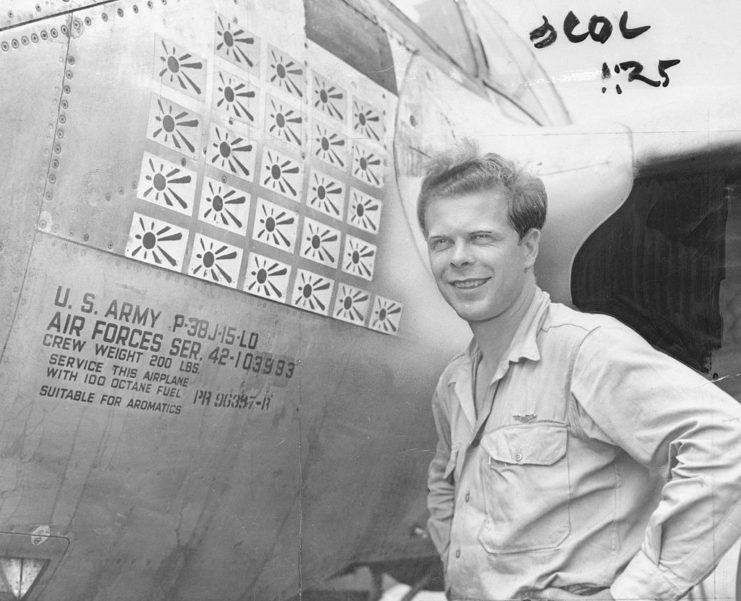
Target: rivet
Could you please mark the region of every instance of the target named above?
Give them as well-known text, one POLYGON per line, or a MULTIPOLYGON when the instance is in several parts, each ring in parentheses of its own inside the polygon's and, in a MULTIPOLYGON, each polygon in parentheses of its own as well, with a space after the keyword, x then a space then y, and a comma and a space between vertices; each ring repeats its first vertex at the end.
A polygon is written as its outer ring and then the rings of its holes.
POLYGON ((69 94, 71 91, 71 89, 69 85, 65 85, 63 88, 63 90, 65 94, 69 94))
POLYGON ((54 174, 50 174, 48 177, 48 181, 53 184, 56 182, 56 177, 54 174))
POLYGON ((108 16, 106 12, 102 13, 101 17, 104 22, 108 20, 108 16))
POLYGON ((107 247, 109 250, 113 248, 113 243, 109 241, 107 244, 107 247))
POLYGON ((9 11, 8 12, 8 17, 12 19, 14 15, 13 11, 11 10, 9 11))
POLYGON ((50 31, 50 34, 52 38, 56 38, 58 35, 56 28, 52 28, 50 31))
POLYGON ((40 34, 41 39, 44 40, 48 39, 48 34, 46 30, 42 30, 40 34))
POLYGON ((41 12, 42 9, 40 5, 38 4, 36 4, 35 9, 37 12, 41 12))
POLYGON ((26 35, 22 36, 21 41, 23 45, 27 45, 29 44, 29 40, 28 36, 24 36, 26 35))
POLYGON ((83 240, 87 242, 90 238, 89 234, 85 233, 83 236, 83 240))
POLYGON ((118 8, 117 13, 119 17, 123 17, 124 16, 124 12, 122 8, 118 8))
POLYGON ((139 12, 139 9, 137 5, 134 5, 133 7, 133 11, 135 14, 139 12))
POLYGON ((66 36, 68 33, 68 29, 66 25, 62 25, 60 28, 61 33, 66 36))
POLYGON ((38 34, 34 33, 31 36, 31 40, 33 43, 37 43, 39 42, 39 38, 38 34))
POLYGON ((62 129, 58 129, 56 133, 57 138, 61 139, 62 138, 64 137, 64 132, 62 129))
POLYGON ((153 2, 150 0, 148 0, 147 3, 148 8, 152 9, 153 7, 153 2))
POLYGON ((65 75, 67 79, 71 79, 73 78, 73 74, 72 70, 67 70, 65 74, 65 75))
POLYGON ((75 63, 75 57, 73 56, 69 56, 67 60, 68 64, 70 65, 74 65, 75 63))
POLYGON ((55 144, 54 147, 54 152, 57 154, 61 154, 62 148, 63 147, 59 144, 55 144))
POLYGON ((47 224, 46 220, 42 219, 39 222, 39 227, 43 229, 47 228, 47 224))
POLYGON ((0 49, 2 49, 2 51, 6 52, 8 51, 10 47, 8 43, 6 42, 2 42, 2 44, 0 44, 0 49))
POLYGON ((416 127, 417 123, 416 117, 414 115, 410 115, 409 120, 409 122, 412 127, 416 127))
POLYGON ((67 109, 69 104, 68 100, 66 98, 62 100, 61 105, 64 109, 67 109))
POLYGON ((59 122, 62 124, 65 124, 66 122, 66 115, 64 114, 60 114, 59 118, 59 122))
POLYGON ((11 46, 16 49, 19 47, 19 44, 17 39, 13 39, 11 42, 11 46))
POLYGON ((50 190, 46 192, 45 197, 47 200, 51 200, 53 196, 52 192, 50 190))
POLYGON ((82 26, 82 22, 77 18, 76 17, 73 21, 73 28, 78 31, 81 30, 82 26))
POLYGON ((59 160, 55 158, 55 159, 52 160, 51 165, 53 169, 57 169, 59 166, 59 160))

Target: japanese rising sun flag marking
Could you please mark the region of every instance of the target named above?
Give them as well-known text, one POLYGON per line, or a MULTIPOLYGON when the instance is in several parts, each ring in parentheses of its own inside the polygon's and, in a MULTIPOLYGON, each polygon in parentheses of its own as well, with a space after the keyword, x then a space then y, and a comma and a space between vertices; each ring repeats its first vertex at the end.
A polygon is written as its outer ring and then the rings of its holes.
POLYGON ((250 195, 242 191, 222 183, 217 180, 206 177, 202 187, 199 209, 199 220, 241 235, 246 233, 249 214, 249 203, 250 195))
POLYGON ((196 149, 200 136, 200 129, 201 121, 198 115, 183 107, 164 98, 156 95, 152 97, 147 128, 147 138, 164 146, 190 156, 195 156, 196 149))
POLYGON ((395 335, 398 333, 403 306, 397 302, 380 296, 376 296, 371 315, 369 326, 372 329, 381 332, 395 335))
POLYGON ((266 131, 275 137, 296 147, 300 148, 302 145, 302 129, 303 119, 299 111, 293 107, 287 104, 277 100, 268 95, 266 98, 266 110, 265 127, 266 131))
POLYGON ((246 70, 256 72, 259 61, 260 49, 259 39, 252 34, 222 15, 218 15, 216 20, 215 37, 215 50, 217 55, 246 70))
POLYGON ((155 45, 157 54, 155 65, 156 79, 173 88, 198 98, 202 97, 205 88, 206 72, 206 61, 199 57, 185 50, 181 47, 169 41, 156 37, 155 45))
POLYGON ((292 304, 297 307, 310 311, 324 315, 328 314, 333 289, 334 285, 334 281, 325 277, 307 270, 299 269, 295 280, 292 300, 292 304))
POLYGON ((234 118, 251 124, 255 122, 258 98, 257 88, 250 83, 224 71, 216 71, 214 78, 214 101, 217 109, 234 118))
POLYGON ((341 169, 347 165, 347 140, 344 135, 322 124, 315 122, 312 129, 312 152, 314 156, 329 164, 341 169))
POLYGON ((331 267, 336 267, 339 261, 341 232, 336 229, 314 220, 305 218, 302 236, 300 255, 305 258, 331 267))
POLYGON ((188 274, 221 285, 236 288, 242 257, 242 249, 196 233, 188 274))
POLYGON ((353 128, 353 132, 370 140, 377 142, 382 140, 384 133, 383 119, 380 111, 356 98, 353 98, 352 105, 352 113, 353 117, 352 122, 353 128))
POLYGON ((196 186, 196 173, 171 162, 159 158, 149 153, 145 152, 142 160, 137 191, 137 197, 141 199, 167 208, 180 213, 188 215, 192 215, 196 186))
POLYGON ((360 229, 375 234, 379 232, 382 208, 382 201, 351 187, 350 196, 350 205, 347 218, 348 223, 360 229))
POLYGON ((253 239, 293 254, 296 242, 298 223, 298 213, 291 211, 280 206, 262 199, 258 199, 252 234, 253 239))
POLYGON ((336 298, 332 315, 336 318, 351 323, 362 325, 365 321, 368 311, 370 303, 370 295, 367 291, 341 283, 338 294, 336 298))
POLYGON ((344 121, 346 110, 346 94, 344 89, 331 82, 324 77, 314 72, 312 75, 313 91, 312 96, 312 102, 313 108, 339 121, 344 121))
POLYGON ((262 174, 259 179, 262 186, 290 199, 296 201, 300 201, 303 174, 302 166, 296 161, 274 150, 264 148, 262 162, 262 174))
POLYGON ((268 82, 280 89, 298 98, 302 98, 304 94, 304 71, 301 63, 275 47, 269 46, 268 53, 268 63, 267 76, 268 82))
POLYGON ((342 182, 319 171, 313 170, 310 178, 309 189, 307 192, 307 205, 327 215, 336 219, 342 219, 345 201, 344 198, 345 187, 342 182))
POLYGON ((244 286, 244 291, 261 297, 282 302, 286 302, 291 271, 291 266, 270 257, 265 256, 252 252, 249 257, 244 286))
POLYGON ((377 248, 376 246, 361 239, 348 235, 347 234, 346 238, 342 262, 342 270, 347 273, 357 276, 370 281, 373 277, 374 268, 377 248))
POLYGON ((220 169, 247 181, 253 181, 254 164, 256 159, 254 144, 237 132, 228 129, 212 123, 210 129, 208 151, 206 156, 209 163, 220 169))
POLYGON ((127 257, 174 271, 180 271, 182 267, 188 239, 188 231, 183 228, 134 212, 125 251, 127 257))
POLYGON ((351 172, 354 177, 371 185, 379 188, 383 186, 383 161, 380 155, 376 151, 366 148, 354 143, 352 150, 352 167, 351 172))

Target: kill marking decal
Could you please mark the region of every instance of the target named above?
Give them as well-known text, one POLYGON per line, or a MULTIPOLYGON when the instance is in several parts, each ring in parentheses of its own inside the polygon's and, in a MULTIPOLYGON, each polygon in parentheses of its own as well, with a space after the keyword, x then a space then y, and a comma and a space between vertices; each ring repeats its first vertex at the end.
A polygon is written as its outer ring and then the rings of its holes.
POLYGON ((259 38, 235 23, 230 22, 228 18, 222 15, 217 15, 215 26, 215 51, 216 55, 249 72, 257 75, 259 68, 260 45, 259 38))
POLYGON ((312 142, 311 151, 313 156, 339 169, 344 169, 348 163, 347 154, 348 150, 347 137, 343 134, 333 129, 318 122, 313 122, 311 141, 312 142))
POLYGON ((270 84, 294 97, 303 98, 305 84, 304 71, 301 62, 294 59, 284 52, 273 46, 268 46, 268 58, 267 79, 270 84))
POLYGON ((247 230, 249 214, 250 195, 243 191, 229 186, 206 176, 202 188, 199 209, 199 220, 240 235, 245 235, 247 230))
POLYGON ((265 128, 268 133, 278 139, 300 149, 303 145, 302 140, 303 118, 299 110, 286 103, 278 100, 267 94, 266 101, 265 128))
POLYGON ((370 328, 383 333, 395 335, 398 333, 403 307, 400 303, 384 297, 376 296, 374 303, 370 321, 370 328))
POLYGON ((328 315, 330 302, 334 285, 334 281, 328 278, 304 269, 298 269, 297 276, 294 285, 292 304, 302 309, 323 315, 328 315))
POLYGON ((340 253, 340 242, 341 234, 339 230, 305 217, 300 252, 300 256, 312 261, 331 267, 335 267, 338 265, 340 253))
POLYGON ((251 237, 256 240, 292 254, 295 248, 299 216, 296 212, 286 209, 281 206, 259 198, 255 214, 255 218, 251 237))
POLYGON ((376 246, 361 239, 346 234, 345 244, 342 261, 342 271, 355 276, 360 277, 369 281, 373 279, 377 248, 376 246))
POLYGON ((242 249, 200 234, 196 234, 192 251, 188 274, 220 285, 236 288, 243 253, 242 249))
POLYGON ((215 108, 228 116, 254 126, 258 109, 258 88, 252 84, 225 71, 217 70, 214 76, 214 94, 215 108))
POLYGON ((383 140, 384 132, 383 118, 381 112, 372 106, 357 98, 353 98, 352 103, 352 122, 353 132, 359 136, 364 137, 373 142, 380 142, 383 140))
POLYGON ((353 176, 366 183, 378 188, 383 188, 383 176, 384 162, 379 153, 374 150, 366 148, 358 143, 352 143, 352 167, 351 172, 353 176))
POLYGON ((244 285, 244 291, 267 299, 285 303, 287 299, 288 287, 292 268, 287 264, 267 256, 252 252, 249 256, 244 285))
POLYGON ((382 201, 358 190, 354 188, 350 188, 350 206, 348 211, 347 222, 353 226, 373 234, 377 234, 380 228, 381 215, 382 211, 382 201))
POLYGON ((336 298, 333 313, 333 317, 349 323, 360 325, 364 324, 370 304, 370 293, 364 290, 343 283, 339 283, 339 293, 336 298))
POLYGON ((141 199, 186 215, 192 215, 196 187, 196 173, 171 162, 160 158, 145 151, 142 161, 137 191, 137 198, 141 199))
POLYGON ((345 198, 345 185, 341 181, 314 169, 311 174, 306 200, 308 206, 321 212, 335 219, 341 220, 344 212, 345 198))
POLYGON ((155 35, 155 42, 156 58, 154 66, 154 79, 174 89, 199 99, 203 98, 205 87, 207 65, 205 59, 191 53, 180 46, 168 40, 155 35))
POLYGON ((189 232, 185 229, 163 221, 134 212, 124 256, 153 265, 175 271, 181 271, 185 254, 189 232))
POLYGON ((340 122, 344 122, 345 119, 347 98, 345 90, 317 73, 312 71, 312 81, 313 85, 312 100, 312 105, 314 109, 340 122))
POLYGON ((265 146, 262 157, 262 172, 260 178, 260 184, 264 187, 294 201, 299 202, 301 191, 303 175, 303 167, 299 162, 265 146))
POLYGON ((239 133, 224 127, 211 123, 207 156, 208 163, 221 170, 247 181, 252 181, 254 176, 254 167, 256 158, 255 145, 239 133))
POLYGON ((196 159, 196 149, 200 139, 201 123, 200 116, 186 108, 158 95, 153 95, 151 100, 149 116, 147 127, 147 138, 161 145, 190 157, 196 159))

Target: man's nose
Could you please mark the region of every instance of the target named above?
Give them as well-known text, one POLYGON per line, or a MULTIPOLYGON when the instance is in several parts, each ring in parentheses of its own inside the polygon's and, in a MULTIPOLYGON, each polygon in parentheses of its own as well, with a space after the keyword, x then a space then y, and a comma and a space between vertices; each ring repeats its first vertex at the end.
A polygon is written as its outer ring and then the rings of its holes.
POLYGON ((459 267, 465 266, 470 264, 474 261, 470 251, 470 246, 464 241, 457 241, 453 247, 450 262, 452 266, 459 267))

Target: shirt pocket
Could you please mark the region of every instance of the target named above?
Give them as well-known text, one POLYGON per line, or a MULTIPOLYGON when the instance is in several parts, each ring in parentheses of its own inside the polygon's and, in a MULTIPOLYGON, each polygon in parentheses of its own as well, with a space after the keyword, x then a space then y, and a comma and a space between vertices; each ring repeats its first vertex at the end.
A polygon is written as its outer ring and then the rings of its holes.
POLYGON ((552 548, 563 542, 571 531, 569 469, 567 452, 568 432, 566 424, 550 422, 505 427, 483 435, 481 446, 485 452, 480 465, 486 516, 479 534, 479 542, 489 553, 511 553, 552 548))

